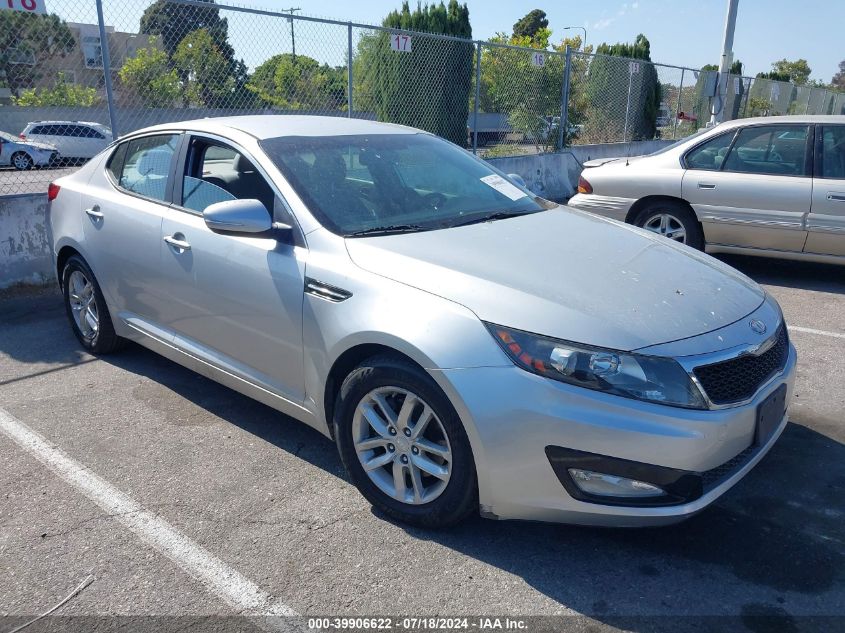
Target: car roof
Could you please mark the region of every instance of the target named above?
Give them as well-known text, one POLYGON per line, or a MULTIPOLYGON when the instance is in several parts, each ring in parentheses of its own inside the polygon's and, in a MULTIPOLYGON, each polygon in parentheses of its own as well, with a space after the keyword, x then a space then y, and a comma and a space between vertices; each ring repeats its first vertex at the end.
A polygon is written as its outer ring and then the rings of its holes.
POLYGON ((158 125, 142 129, 137 132, 180 129, 214 133, 226 128, 246 133, 258 139, 274 138, 284 136, 331 136, 369 134, 413 134, 421 132, 414 128, 393 124, 340 116, 295 115, 248 115, 240 116, 206 118, 158 125))
POLYGON ((845 115, 784 115, 780 116, 756 117, 733 120, 722 123, 715 128, 720 129, 727 129, 733 127, 765 123, 770 124, 811 124, 816 123, 845 124, 845 115))
POLYGON ((41 120, 37 121, 28 122, 27 126, 37 125, 52 124, 75 125, 84 125, 101 128, 107 128, 108 126, 98 122, 82 121, 60 120, 41 120))

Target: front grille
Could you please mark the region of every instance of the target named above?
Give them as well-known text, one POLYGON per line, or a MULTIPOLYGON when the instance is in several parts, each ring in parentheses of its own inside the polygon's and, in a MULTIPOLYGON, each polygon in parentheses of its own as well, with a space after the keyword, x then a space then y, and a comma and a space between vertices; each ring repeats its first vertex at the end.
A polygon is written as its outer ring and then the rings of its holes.
POLYGON ((784 368, 788 353, 788 339, 786 329, 783 324, 777 332, 775 342, 770 349, 758 356, 746 355, 713 364, 696 367, 693 372, 711 401, 716 404, 730 404, 751 398, 764 383, 784 368))

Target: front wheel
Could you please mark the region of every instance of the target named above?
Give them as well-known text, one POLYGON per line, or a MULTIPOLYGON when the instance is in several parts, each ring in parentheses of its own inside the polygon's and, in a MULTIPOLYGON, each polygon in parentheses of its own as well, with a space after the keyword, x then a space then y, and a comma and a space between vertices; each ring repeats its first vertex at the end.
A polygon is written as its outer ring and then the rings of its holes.
POLYGON ((634 224, 652 232, 699 250, 704 250, 704 241, 702 229, 693 211, 682 203, 668 200, 651 203, 640 211, 634 219, 634 224))
POLYGON ((342 461, 353 483, 372 504, 387 515, 406 523, 429 528, 443 527, 457 523, 468 516, 477 506, 477 488, 474 464, 469 442, 457 413, 438 385, 422 370, 408 361, 390 357, 376 357, 361 364, 350 373, 342 384, 335 409, 334 426, 336 440, 342 461))
POLYGON ((21 171, 27 170, 31 169, 33 165, 33 161, 31 157, 25 152, 16 152, 11 158, 11 162, 15 169, 21 171))

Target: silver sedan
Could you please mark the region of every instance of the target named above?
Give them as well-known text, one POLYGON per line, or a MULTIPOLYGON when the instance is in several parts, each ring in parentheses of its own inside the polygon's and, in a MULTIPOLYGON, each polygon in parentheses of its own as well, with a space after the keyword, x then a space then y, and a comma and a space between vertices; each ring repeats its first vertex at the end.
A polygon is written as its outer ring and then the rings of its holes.
POLYGON ((20 171, 27 170, 33 167, 42 167, 49 166, 58 159, 58 153, 55 147, 48 144, 27 141, 15 137, 5 132, 0 132, 0 166, 10 166, 20 171))
POLYGON ((697 134, 647 157, 606 159, 586 162, 576 194, 568 205, 630 223, 706 252, 738 253, 845 264, 845 116, 785 116, 731 121, 697 134))
POLYGON ((636 526, 675 522, 702 510, 735 484, 768 452, 786 425, 797 360, 780 308, 757 284, 716 260, 642 230, 550 203, 455 145, 412 128, 341 118, 257 115, 160 125, 125 136, 72 175, 50 185, 52 243, 70 324, 82 347, 95 354, 114 352, 129 339, 306 423, 334 440, 350 479, 373 505, 389 516, 421 526, 447 526, 477 511, 489 518, 547 520, 599 525, 636 526))

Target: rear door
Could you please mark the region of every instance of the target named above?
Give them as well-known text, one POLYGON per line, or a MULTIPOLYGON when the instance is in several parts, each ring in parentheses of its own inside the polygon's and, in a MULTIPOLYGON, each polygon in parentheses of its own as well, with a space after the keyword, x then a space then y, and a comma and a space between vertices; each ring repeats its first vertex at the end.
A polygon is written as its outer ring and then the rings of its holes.
POLYGON ((845 255, 845 125, 819 125, 816 129, 814 180, 811 211, 807 218, 808 236, 804 252, 818 254, 845 255))
POLYGON ((693 207, 702 222, 707 243, 798 252, 802 251, 806 239, 805 216, 809 212, 812 192, 811 164, 812 158, 811 125, 765 124, 745 127, 714 138, 692 149, 684 157, 686 168, 682 186, 683 196, 693 207))
POLYGON ((82 196, 84 241, 87 258, 105 294, 113 316, 124 320, 149 333, 157 333, 161 303, 157 280, 161 247, 161 221, 169 205, 170 190, 173 179, 171 169, 181 137, 179 133, 160 133, 130 139, 118 145, 106 163, 106 169, 93 175, 82 196))

